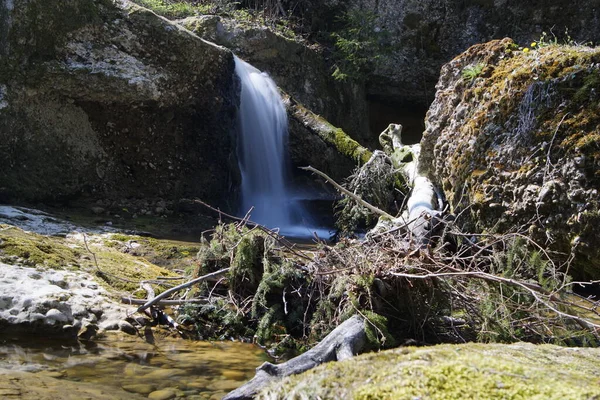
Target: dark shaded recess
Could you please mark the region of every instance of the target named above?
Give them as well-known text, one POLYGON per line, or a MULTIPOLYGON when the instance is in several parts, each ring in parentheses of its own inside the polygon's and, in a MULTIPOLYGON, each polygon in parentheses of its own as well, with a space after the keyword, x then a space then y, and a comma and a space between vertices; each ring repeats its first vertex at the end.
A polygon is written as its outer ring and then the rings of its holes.
MULTIPOLYGON (((311 173, 300 169, 301 166, 291 166, 291 185, 293 192, 297 194, 297 200, 302 209, 301 215, 293 215, 294 223, 323 228, 331 228, 332 234, 335 229, 335 204, 340 198, 339 194, 325 181, 317 178, 311 173)), ((319 238, 325 240, 329 240, 329 237, 319 238)), ((312 238, 307 241, 312 243, 312 238)))
MULTIPOLYGON (((295 24, 295 29, 307 35, 314 40, 329 42, 330 38, 330 33, 340 28, 343 23, 342 15, 348 9, 349 3, 344 1, 324 2, 321 0, 278 0, 277 2, 269 0, 240 0, 239 5, 240 9, 261 10, 265 11, 267 15, 276 16, 280 16, 278 3, 281 5, 281 9, 285 11, 285 16, 295 24)), ((191 1, 199 3, 200 1, 191 1)))
POLYGON ((151 197, 156 196, 174 199, 199 197, 210 203, 221 207, 225 205, 222 198, 223 194, 228 193, 231 183, 228 165, 223 165, 222 160, 227 160, 232 148, 231 138, 227 134, 210 136, 209 132, 225 131, 219 127, 219 122, 205 114, 199 114, 195 108, 163 108, 155 104, 149 103, 135 107, 124 107, 120 105, 107 106, 91 102, 79 102, 78 104, 88 115, 95 131, 98 132, 102 147, 110 157, 111 168, 107 171, 106 188, 109 195, 115 190, 125 197, 151 197))
POLYGON ((371 96, 367 98, 368 108, 368 114, 371 137, 374 142, 367 145, 372 148, 379 148, 378 135, 385 130, 390 123, 401 124, 403 127, 402 136, 404 144, 415 144, 420 142, 425 127, 424 122, 427 110, 427 106, 414 103, 399 102, 375 96, 371 96))
POLYGON ((593 300, 591 301, 596 301, 600 300, 600 284, 595 284, 583 285, 577 284, 573 285, 573 292, 578 295, 593 300))

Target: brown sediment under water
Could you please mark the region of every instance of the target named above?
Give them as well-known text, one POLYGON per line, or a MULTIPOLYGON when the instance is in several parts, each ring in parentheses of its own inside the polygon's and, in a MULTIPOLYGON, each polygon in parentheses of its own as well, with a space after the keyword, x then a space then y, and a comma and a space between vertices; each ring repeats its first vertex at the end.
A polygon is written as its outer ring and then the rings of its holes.
POLYGON ((84 343, 80 342, 69 343, 48 341, 40 338, 15 340, 0 337, 0 398, 34 399, 38 400, 55 398, 122 399, 156 398, 219 399, 254 376, 255 368, 267 359, 265 352, 251 344, 236 342, 201 342, 170 338, 156 339, 154 344, 150 344, 139 338, 114 335, 97 341, 84 343))

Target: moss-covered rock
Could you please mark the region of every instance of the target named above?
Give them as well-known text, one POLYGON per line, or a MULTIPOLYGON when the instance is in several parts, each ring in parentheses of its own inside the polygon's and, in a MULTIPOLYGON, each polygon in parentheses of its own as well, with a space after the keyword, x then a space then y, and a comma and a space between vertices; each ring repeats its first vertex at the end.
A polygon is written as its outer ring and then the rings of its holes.
POLYGON ((148 10, 128 2, 73 0, 56 2, 16 0, 4 3, 0 16, 0 32, 6 32, 0 43, 0 142, 0 197, 4 200, 56 200, 86 195, 97 198, 162 197, 169 199, 198 196, 216 203, 223 198, 237 178, 237 166, 231 159, 238 87, 234 74, 233 56, 230 51, 207 42, 148 10))
POLYGON ((598 63, 600 59, 600 49, 580 46, 537 45, 522 52, 510 38, 474 46, 443 67, 435 100, 428 112, 420 160, 422 170, 441 186, 454 212, 459 212, 467 207, 469 211, 461 214, 460 223, 471 230, 500 233, 517 230, 528 233, 531 238, 549 250, 559 252, 553 256, 558 264, 570 260, 570 265, 561 266, 577 279, 600 279, 600 248, 596 245, 600 239, 596 226, 600 221, 600 203, 598 199, 600 156, 598 141, 600 135, 598 63), (469 68, 479 64, 483 66, 476 76, 470 76, 469 68))
POLYGON ((174 244, 149 238, 142 238, 133 235, 111 234, 95 235, 71 234, 66 237, 49 236, 26 231, 10 225, 0 224, 0 262, 36 268, 88 272, 96 275, 107 289, 135 292, 139 289, 139 282, 143 280, 154 280, 160 277, 172 277, 176 275, 163 267, 176 268, 190 268, 195 248, 179 244, 174 244))
POLYGON ((29 266, 40 266, 58 269, 70 269, 74 270, 78 269, 83 265, 91 266, 87 256, 87 260, 83 258, 82 249, 73 248, 65 244, 63 239, 55 237, 38 235, 33 233, 30 233, 9 225, 0 224, 0 260, 7 262, 11 259, 18 259, 23 264, 29 266))
POLYGON ((289 377, 272 385, 259 394, 258 399, 301 399, 306 398, 339 399, 509 399, 590 399, 600 397, 600 351, 596 349, 573 349, 547 345, 536 345, 520 343, 511 345, 491 344, 442 345, 431 347, 414 348, 410 347, 363 355, 341 362, 328 363, 300 375, 289 377))

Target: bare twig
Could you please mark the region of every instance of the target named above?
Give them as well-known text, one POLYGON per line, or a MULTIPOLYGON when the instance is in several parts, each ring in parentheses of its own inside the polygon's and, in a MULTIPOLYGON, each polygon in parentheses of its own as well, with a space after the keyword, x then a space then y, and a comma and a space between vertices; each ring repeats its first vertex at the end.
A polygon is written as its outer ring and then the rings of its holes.
MULTIPOLYGON (((161 300, 153 305, 164 306, 170 306, 188 304, 192 304, 196 303, 203 304, 209 301, 206 299, 181 299, 179 300, 161 300)), ((125 304, 136 305, 144 305, 149 300, 145 299, 136 299, 129 297, 121 296, 121 302, 125 304)))
POLYGON ((391 220, 395 218, 386 212, 376 207, 365 201, 361 198, 355 194, 349 191, 340 185, 327 175, 311 166, 299 168, 316 174, 320 176, 335 187, 339 191, 345 195, 351 198, 358 203, 368 209, 375 214, 381 216, 385 217, 391 220))
POLYGON ((256 227, 264 232, 273 238, 279 243, 285 247, 291 252, 295 255, 304 259, 309 260, 312 258, 303 252, 295 249, 295 245, 280 235, 276 232, 262 225, 247 219, 248 214, 243 218, 233 216, 213 207, 206 203, 198 199, 194 199, 193 202, 200 204, 210 209, 215 212, 217 212, 220 216, 224 216, 232 220, 242 222, 246 225, 249 225, 253 227, 256 227))
POLYGON ((172 288, 164 292, 150 300, 145 303, 136 310, 136 312, 141 312, 153 305, 157 303, 161 300, 181 290, 192 286, 206 280, 222 275, 230 270, 230 268, 225 268, 215 272, 207 274, 203 276, 194 279, 185 283, 172 288))

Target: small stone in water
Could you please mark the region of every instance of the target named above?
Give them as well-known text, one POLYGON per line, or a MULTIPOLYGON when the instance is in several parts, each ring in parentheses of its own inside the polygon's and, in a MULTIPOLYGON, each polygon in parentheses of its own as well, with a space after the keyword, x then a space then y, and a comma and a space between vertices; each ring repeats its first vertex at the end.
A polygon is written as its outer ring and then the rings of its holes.
POLYGON ((208 389, 217 391, 218 390, 230 391, 235 389, 241 386, 241 382, 233 380, 216 380, 218 381, 213 381, 208 387, 208 389))
POLYGON ((129 385, 123 385, 122 388, 123 390, 134 393, 143 394, 147 395, 155 391, 156 387, 156 386, 149 384, 131 384, 129 385))
POLYGON ((137 333, 136 329, 128 322, 124 320, 120 320, 118 324, 119 324, 119 329, 125 333, 133 335, 137 333))
POLYGON ((246 378, 246 374, 240 371, 232 370, 223 370, 221 373, 224 378, 238 381, 245 380, 246 378))
POLYGON ((176 397, 176 393, 174 390, 170 389, 163 389, 161 390, 155 391, 149 394, 147 398, 154 400, 168 400, 173 398, 176 397))
POLYGON ((180 369, 173 368, 171 369, 157 369, 141 377, 141 379, 150 380, 159 380, 168 379, 180 375, 187 375, 187 371, 180 369))
POLYGON ((60 311, 56 309, 51 309, 47 311, 46 316, 47 319, 62 322, 66 322, 68 321, 68 317, 60 311))

